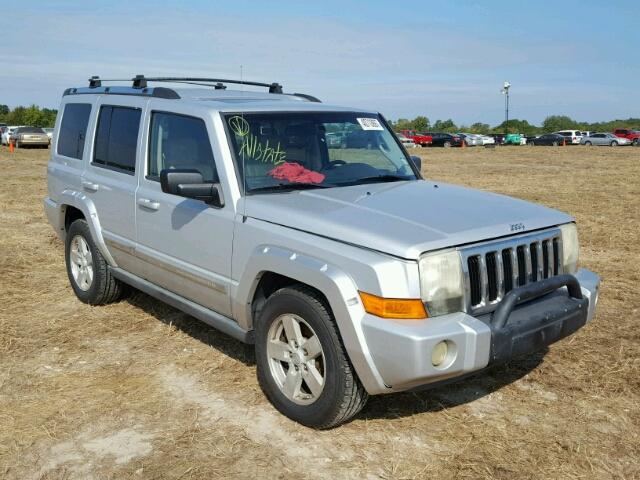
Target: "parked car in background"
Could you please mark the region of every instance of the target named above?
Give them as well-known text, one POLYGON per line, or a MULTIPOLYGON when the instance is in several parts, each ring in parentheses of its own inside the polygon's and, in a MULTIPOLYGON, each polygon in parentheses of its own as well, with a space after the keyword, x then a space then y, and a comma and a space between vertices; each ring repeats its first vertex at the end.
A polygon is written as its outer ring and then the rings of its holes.
POLYGON ((487 135, 482 135, 480 136, 482 143, 482 145, 495 145, 496 143, 495 137, 487 135))
POLYGON ((503 144, 506 145, 521 145, 522 143, 523 136, 521 134, 511 133, 507 133, 504 137, 503 144))
POLYGON ((413 139, 409 138, 404 135, 400 133, 396 133, 396 135, 405 148, 416 148, 417 146, 413 139))
POLYGON ((566 137, 562 135, 555 133, 551 133, 547 134, 544 134, 533 139, 529 141, 530 144, 536 146, 556 146, 565 145, 567 141, 566 137))
POLYGON ((432 136, 427 134, 418 132, 414 130, 404 129, 406 130, 401 130, 401 134, 408 138, 413 140, 415 144, 420 146, 425 147, 430 145, 432 141, 432 136))
POLYGON ((47 135, 50 141, 51 142, 54 130, 54 128, 43 128, 44 131, 47 135))
POLYGON ((446 147, 444 148, 453 147, 458 147, 462 146, 463 140, 460 136, 447 133, 427 133, 432 137, 432 141, 431 146, 436 147, 446 147))
POLYGON ((482 145, 482 141, 480 137, 480 136, 474 134, 466 133, 458 133, 457 135, 461 137, 467 146, 480 146, 482 145))
POLYGON ((640 131, 636 130, 622 129, 617 129, 613 132, 615 136, 621 138, 625 138, 629 140, 632 144, 636 146, 640 144, 640 131))
POLYGON ((626 138, 617 136, 612 133, 602 133, 595 133, 589 136, 582 138, 581 143, 582 145, 591 146, 593 145, 598 146, 608 146, 629 145, 633 142, 626 138))
POLYGON ((10 137, 14 130, 21 127, 22 126, 6 126, 4 130, 1 137, 0 142, 3 145, 9 145, 9 141, 10 137))
POLYGON ((583 136, 583 132, 578 130, 561 130, 563 131, 552 132, 561 135, 566 139, 566 145, 573 144, 579 144, 583 136))
POLYGON ((49 137, 43 129, 38 127, 19 127, 12 132, 10 138, 14 143, 17 148, 28 146, 48 147, 50 143, 49 137))

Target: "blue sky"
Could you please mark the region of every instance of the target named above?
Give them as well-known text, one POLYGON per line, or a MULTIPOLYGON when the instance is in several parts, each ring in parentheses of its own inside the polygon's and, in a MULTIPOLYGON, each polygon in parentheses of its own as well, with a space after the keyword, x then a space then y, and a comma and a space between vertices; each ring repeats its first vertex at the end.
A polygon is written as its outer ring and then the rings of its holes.
POLYGON ((419 2, 363 1, 189 1, 31 1, 22 3, 17 11, 4 8, 1 16, 12 10, 11 21, 3 18, 0 55, 0 102, 12 106, 34 103, 55 108, 65 87, 85 85, 88 76, 129 77, 135 74, 223 77, 238 77, 241 64, 246 80, 279 81, 289 91, 312 93, 327 102, 378 109, 390 119, 420 115, 468 124, 479 121, 497 125, 504 119, 501 85, 505 79, 512 83, 510 116, 539 123, 549 114, 562 114, 588 121, 640 116, 640 33, 637 1, 484 1, 419 2))

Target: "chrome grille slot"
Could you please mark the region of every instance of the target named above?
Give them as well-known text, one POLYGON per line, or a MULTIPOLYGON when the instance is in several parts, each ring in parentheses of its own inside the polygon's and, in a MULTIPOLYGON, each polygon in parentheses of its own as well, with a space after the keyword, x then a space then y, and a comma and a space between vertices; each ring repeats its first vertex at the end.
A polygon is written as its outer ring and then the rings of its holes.
POLYGON ((496 252, 490 252, 486 254, 485 259, 487 272, 488 286, 488 301, 495 301, 498 295, 498 281, 496 256, 496 252))
POLYGON ((468 258, 468 269, 471 288, 470 290, 471 300, 471 305, 479 305, 481 302, 481 291, 480 268, 479 256, 473 256, 468 258))
POLYGON ((502 249, 502 258, 504 281, 504 292, 507 293, 513 289, 513 270, 512 253, 512 249, 502 249))
POLYGON ((552 229, 536 233, 516 236, 497 241, 465 247, 460 250, 463 260, 466 291, 466 308, 468 312, 479 314, 492 311, 507 293, 517 287, 548 278, 562 273, 561 260, 561 238, 559 229, 552 229))

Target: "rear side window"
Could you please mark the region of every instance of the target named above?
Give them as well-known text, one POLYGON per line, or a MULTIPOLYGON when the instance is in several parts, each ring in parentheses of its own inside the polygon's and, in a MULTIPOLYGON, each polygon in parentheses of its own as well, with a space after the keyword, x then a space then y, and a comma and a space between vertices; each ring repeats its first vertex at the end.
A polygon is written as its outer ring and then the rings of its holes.
POLYGON ((88 122, 91 111, 91 104, 71 103, 67 103, 64 108, 57 145, 57 154, 77 159, 82 159, 88 122))
POLYGON ((160 172, 164 169, 180 168, 197 170, 202 174, 204 182, 218 182, 214 159, 209 138, 204 121, 198 118, 161 112, 153 112, 151 120, 151 127, 149 151, 148 178, 152 180, 159 180, 160 172))
POLYGON ((140 109, 136 108, 113 106, 101 106, 96 133, 93 163, 122 170, 128 173, 135 172, 136 153, 141 113, 140 109))

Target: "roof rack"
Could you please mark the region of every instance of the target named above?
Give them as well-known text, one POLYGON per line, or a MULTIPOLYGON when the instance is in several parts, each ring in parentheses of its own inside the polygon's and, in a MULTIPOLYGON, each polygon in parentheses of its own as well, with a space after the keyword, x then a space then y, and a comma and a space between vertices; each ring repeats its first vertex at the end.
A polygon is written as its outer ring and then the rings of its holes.
MULTIPOLYGON (((98 89, 103 93, 110 93, 127 94, 125 91, 119 91, 117 87, 103 87, 103 82, 132 82, 132 88, 136 90, 140 90, 141 94, 166 98, 180 98, 176 92, 168 88, 148 88, 148 82, 181 83, 211 87, 217 90, 223 90, 227 88, 226 84, 232 84, 264 87, 268 88, 268 93, 279 94, 283 94, 283 86, 276 82, 268 83, 240 80, 194 77, 146 77, 140 74, 131 79, 102 79, 98 76, 92 76, 89 80, 89 90, 98 89)), ((294 93, 290 94, 285 94, 302 98, 308 101, 321 103, 319 99, 311 95, 300 93, 294 93)), ((83 91, 85 89, 68 89, 64 94, 79 93, 92 93, 83 91)), ((136 94, 129 92, 128 94, 136 94)))
POLYGON ((198 84, 206 86, 212 86, 216 89, 226 89, 225 84, 233 84, 264 87, 268 88, 270 93, 283 94, 282 85, 276 82, 268 83, 240 80, 193 77, 146 77, 140 74, 131 79, 102 79, 98 76, 92 76, 89 80, 89 87, 93 88, 102 86, 102 82, 118 82, 133 81, 133 88, 147 88, 148 82, 188 83, 198 84))

